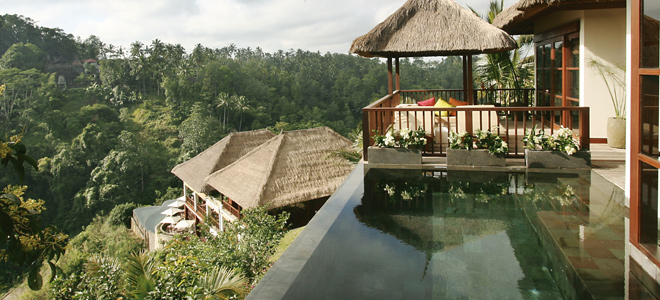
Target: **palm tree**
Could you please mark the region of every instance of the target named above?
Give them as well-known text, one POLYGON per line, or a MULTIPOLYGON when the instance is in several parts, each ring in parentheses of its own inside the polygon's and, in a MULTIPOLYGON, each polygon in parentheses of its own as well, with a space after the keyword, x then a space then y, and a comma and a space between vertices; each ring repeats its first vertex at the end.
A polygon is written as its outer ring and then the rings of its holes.
MULTIPOLYGON (((477 66, 476 71, 483 85, 497 89, 512 89, 519 90, 530 85, 533 74, 530 67, 533 57, 528 56, 524 58, 520 49, 529 47, 533 40, 531 35, 522 35, 517 38, 518 48, 513 50, 482 55, 477 60, 477 66)), ((468 6, 471 11, 491 24, 492 24, 495 18, 503 9, 503 0, 491 0, 489 10, 485 15, 479 15, 473 8, 468 6)), ((512 94, 506 93, 506 99, 497 99, 509 106, 512 96, 517 98, 523 95, 512 94)))
POLYGON ((245 278, 234 270, 223 267, 215 267, 201 279, 200 284, 204 291, 203 293, 206 299, 229 299, 230 297, 237 296, 241 297, 245 295, 247 291, 247 282, 245 278))
POLYGON ((249 105, 247 103, 245 96, 232 95, 232 102, 235 108, 239 111, 240 116, 239 125, 239 129, 237 130, 241 131, 242 127, 242 120, 243 112, 249 109, 249 105))
POLYGON ((217 106, 218 108, 223 107, 223 117, 222 121, 223 127, 223 131, 227 132, 226 131, 227 107, 230 105, 231 99, 228 93, 224 92, 220 92, 217 99, 216 100, 217 106))

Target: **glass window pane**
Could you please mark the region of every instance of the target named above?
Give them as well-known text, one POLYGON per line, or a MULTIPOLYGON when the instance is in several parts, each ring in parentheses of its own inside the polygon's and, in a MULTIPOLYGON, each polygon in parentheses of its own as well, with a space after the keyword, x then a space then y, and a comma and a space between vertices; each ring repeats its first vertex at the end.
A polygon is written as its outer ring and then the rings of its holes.
POLYGON ((658 107, 659 103, 658 99, 660 86, 660 76, 652 76, 642 76, 641 83, 641 97, 640 101, 641 107, 642 131, 641 142, 641 149, 642 153, 652 156, 658 156, 659 119, 660 115, 658 107))
POLYGON ((547 69, 547 67, 551 67, 551 54, 550 56, 551 50, 551 44, 548 44, 544 45, 544 65, 547 69))
POLYGON ((641 39, 640 37, 642 55, 641 60, 641 66, 644 68, 659 68, 659 48, 660 28, 659 24, 660 20, 660 1, 654 0, 643 0, 643 9, 644 15, 642 19, 641 34, 641 39))
POLYGON ((563 50, 563 42, 559 41, 554 43, 554 52, 555 62, 554 67, 556 68, 560 68, 564 65, 562 63, 563 53, 562 48, 563 50))
POLYGON ((555 94, 559 96, 563 95, 563 90, 562 92, 563 84, 562 86, 563 81, 562 80, 562 76, 563 72, 560 70, 555 70, 554 73, 554 82, 555 94))
POLYGON ((544 56, 543 47, 541 46, 537 46, 536 49, 536 65, 537 69, 543 68, 543 64, 544 56))
POLYGON ((543 72, 544 90, 549 93, 550 91, 549 92, 551 85, 551 69, 544 69, 543 72))
POLYGON ((568 97, 577 98, 579 98, 579 70, 571 70, 567 71, 567 81, 568 87, 567 85, 568 97))
POLYGON ((640 241, 644 246, 653 250, 657 250, 658 244, 658 173, 660 170, 652 166, 642 162, 641 164, 640 193, 639 199, 641 208, 640 211, 640 241))
POLYGON ((567 46, 569 49, 568 48, 567 66, 570 67, 579 67, 579 38, 574 38, 570 40, 569 40, 567 46))

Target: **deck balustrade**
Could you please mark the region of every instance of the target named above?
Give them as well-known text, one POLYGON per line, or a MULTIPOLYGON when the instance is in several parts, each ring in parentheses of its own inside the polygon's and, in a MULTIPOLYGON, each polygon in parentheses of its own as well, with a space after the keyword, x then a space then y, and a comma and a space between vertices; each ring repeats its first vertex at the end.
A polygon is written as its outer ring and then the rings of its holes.
POLYGON ((240 210, 233 206, 227 201, 229 200, 223 200, 222 202, 223 208, 238 218, 240 218, 241 217, 240 210))
MULTIPOLYGON (((457 132, 466 131, 474 133, 477 129, 488 130, 501 136, 509 144, 509 151, 506 157, 524 157, 524 146, 522 140, 526 132, 536 126, 537 131, 542 130, 549 135, 562 126, 572 129, 582 149, 589 149, 590 145, 589 124, 589 107, 564 107, 504 106, 513 103, 530 103, 529 97, 519 101, 515 98, 508 98, 514 95, 514 91, 508 90, 501 92, 493 92, 504 96, 508 102, 500 102, 494 101, 495 106, 473 106, 469 105, 450 108, 440 108, 427 106, 395 107, 403 103, 412 103, 435 96, 439 96, 444 99, 448 99, 454 93, 463 91, 449 90, 433 90, 425 91, 397 91, 378 100, 363 109, 363 160, 368 161, 368 147, 373 144, 374 133, 385 134, 389 128, 396 128, 423 129, 426 133, 428 143, 422 154, 426 156, 445 156, 448 144, 447 136, 450 131, 457 132), (440 116, 443 111, 447 112, 446 116, 440 116), (437 111, 439 116, 435 115, 437 111)), ((524 91, 516 94, 530 96, 531 92, 524 91)), ((475 97, 477 103, 487 103, 475 97)))

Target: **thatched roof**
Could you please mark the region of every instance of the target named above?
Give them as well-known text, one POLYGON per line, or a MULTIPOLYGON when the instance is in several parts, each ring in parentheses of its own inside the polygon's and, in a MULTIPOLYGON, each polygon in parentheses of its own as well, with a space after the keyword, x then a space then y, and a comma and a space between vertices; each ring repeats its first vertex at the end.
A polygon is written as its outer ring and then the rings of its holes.
POLYGON ((625 8, 626 0, 521 0, 505 10, 504 10, 497 16, 493 22, 494 25, 506 31, 511 34, 534 34, 534 20, 539 17, 561 10, 588 9, 617 8, 625 8))
POLYGON ((312 129, 284 132, 263 144, 230 165, 208 176, 205 181, 219 192, 236 202, 246 209, 265 205, 274 208, 285 206, 291 204, 329 196, 336 190, 353 168, 351 164, 344 159, 330 154, 335 150, 347 149, 352 145, 349 140, 326 127, 312 129))
POLYGON ((517 44, 507 33, 493 26, 451 0, 408 0, 402 7, 384 21, 376 26, 368 33, 354 40, 350 51, 359 55, 369 57, 377 56, 386 57, 446 56, 497 52, 516 48, 517 44))
POLYGON ((193 158, 174 167, 171 172, 178 177, 194 190, 197 192, 206 193, 212 188, 203 181, 209 175, 227 166, 258 146, 275 136, 275 134, 265 129, 260 130, 230 133, 230 134, 193 158))

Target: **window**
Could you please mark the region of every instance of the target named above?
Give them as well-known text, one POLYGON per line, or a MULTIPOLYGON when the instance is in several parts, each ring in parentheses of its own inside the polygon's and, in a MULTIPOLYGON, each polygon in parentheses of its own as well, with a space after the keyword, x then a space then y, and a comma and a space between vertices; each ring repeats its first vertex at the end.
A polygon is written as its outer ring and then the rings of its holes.
POLYGON ((660 57, 659 51, 660 47, 660 3, 656 0, 633 0, 632 5, 632 47, 631 76, 632 80, 631 131, 631 153, 630 232, 631 242, 654 263, 660 267, 660 236, 658 231, 660 222, 659 202, 660 154, 660 128, 660 67, 659 63, 660 57))
MULTIPOLYGON (((573 23, 566 26, 544 33, 535 35, 536 63, 536 106, 579 106, 579 23, 573 23)), ((577 112, 573 115, 562 115, 558 112, 553 115, 546 116, 553 119, 556 124, 560 124, 573 129, 577 129, 577 112)))

